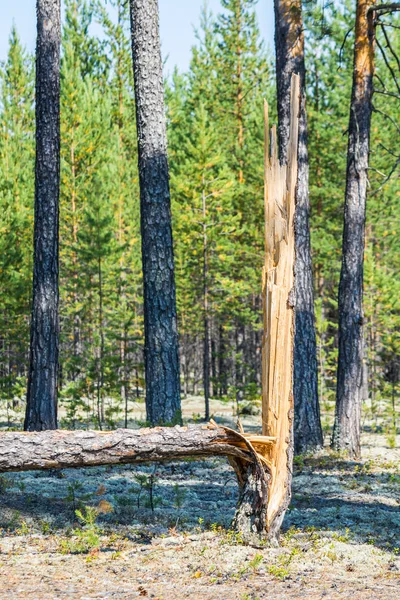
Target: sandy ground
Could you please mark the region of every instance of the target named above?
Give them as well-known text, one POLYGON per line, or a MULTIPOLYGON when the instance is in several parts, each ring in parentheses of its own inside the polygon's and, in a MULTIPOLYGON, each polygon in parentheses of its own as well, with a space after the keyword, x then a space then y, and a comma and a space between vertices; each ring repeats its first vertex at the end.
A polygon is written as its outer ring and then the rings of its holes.
MULTIPOLYGON (((237 497, 237 486, 233 471, 224 459, 178 462, 165 465, 82 469, 73 471, 10 474, 0 479, 0 599, 75 600, 150 598, 168 600, 249 600, 298 598, 313 599, 400 599, 400 449, 390 449, 384 436, 363 434, 363 458, 361 462, 346 462, 326 451, 314 457, 296 459, 292 504, 286 516, 279 547, 247 547, 229 529, 237 497), (94 526, 82 527, 74 509, 85 506, 99 507, 100 513, 94 526)), ((213 407, 216 418, 230 422, 231 406, 217 404, 213 407)), ((256 428, 257 417, 245 419, 246 429, 256 428)), ((186 416, 198 413, 194 400, 186 416)))

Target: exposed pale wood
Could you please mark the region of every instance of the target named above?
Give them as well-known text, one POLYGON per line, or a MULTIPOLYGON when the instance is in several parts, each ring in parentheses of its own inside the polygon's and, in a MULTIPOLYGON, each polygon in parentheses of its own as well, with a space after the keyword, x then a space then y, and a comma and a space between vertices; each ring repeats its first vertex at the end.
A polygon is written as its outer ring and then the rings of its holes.
POLYGON ((287 165, 280 165, 277 155, 276 131, 273 127, 271 131, 271 145, 269 143, 268 107, 265 103, 265 262, 263 272, 263 296, 264 330, 262 361, 263 398, 262 403, 262 425, 263 435, 276 439, 275 443, 267 445, 265 457, 271 466, 271 475, 266 524, 267 531, 272 534, 278 531, 290 498, 293 444, 293 393, 292 389, 293 369, 294 314, 292 298, 294 287, 294 267, 295 251, 294 228, 295 194, 297 174, 298 125, 300 82, 298 75, 293 75, 291 86, 291 110, 290 133, 287 165))

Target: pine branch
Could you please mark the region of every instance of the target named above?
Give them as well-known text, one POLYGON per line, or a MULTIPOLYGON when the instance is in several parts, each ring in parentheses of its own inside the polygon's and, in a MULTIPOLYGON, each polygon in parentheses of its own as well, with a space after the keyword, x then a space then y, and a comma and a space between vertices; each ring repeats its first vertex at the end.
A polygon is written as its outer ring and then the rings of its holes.
POLYGON ((391 75, 397 89, 400 95, 400 86, 398 82, 394 71, 391 65, 381 44, 380 43, 378 38, 376 38, 376 42, 379 49, 381 53, 385 63, 391 75))
POLYGON ((373 104, 373 111, 381 114, 393 124, 399 133, 400 133, 400 127, 392 117, 380 109, 376 108, 373 104))
POLYGON ((389 4, 384 4, 370 7, 367 12, 367 15, 372 14, 370 13, 386 14, 398 11, 400 11, 400 3, 387 3, 389 4))
POLYGON ((391 44, 388 36, 386 32, 385 28, 383 24, 381 24, 382 31, 385 37, 386 42, 388 47, 396 61, 398 66, 399 72, 400 70, 400 60, 393 48, 391 44))
POLYGON ((379 94, 388 96, 393 97, 400 100, 400 95, 395 93, 384 90, 381 90, 375 89, 374 92, 379 94))
POLYGON ((400 163, 400 157, 399 155, 393 166, 390 172, 382 183, 377 189, 370 193, 370 196, 373 196, 380 192, 385 185, 391 178, 400 163))

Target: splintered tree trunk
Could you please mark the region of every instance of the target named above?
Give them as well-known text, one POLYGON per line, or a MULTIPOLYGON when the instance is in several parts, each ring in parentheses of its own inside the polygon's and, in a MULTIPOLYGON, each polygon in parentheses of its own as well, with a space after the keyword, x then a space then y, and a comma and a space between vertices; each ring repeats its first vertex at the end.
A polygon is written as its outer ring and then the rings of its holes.
POLYGON ((309 223, 309 191, 308 186, 309 174, 307 140, 307 123, 305 89, 304 40, 301 0, 275 0, 275 27, 279 157, 280 161, 284 165, 288 159, 289 144, 291 75, 295 73, 300 76, 301 86, 301 101, 300 112, 296 206, 294 221, 295 233, 295 288, 296 294, 294 362, 294 401, 295 405, 294 440, 296 454, 323 446, 323 440, 318 395, 318 379, 312 268, 309 223))
POLYGON ((60 156, 60 41, 61 37, 60 22, 60 0, 37 0, 36 90, 36 156, 35 179, 34 245, 33 295, 32 302, 30 353, 26 414, 24 426, 26 430, 38 430, 55 429, 57 425, 57 378, 59 333, 58 310, 59 301, 58 280, 59 267, 58 244, 59 214, 60 156))
POLYGON ((157 0, 131 0, 131 25, 138 142, 141 215, 142 255, 144 290, 145 359, 147 420, 152 424, 179 422, 181 418, 177 321, 170 205, 170 198, 162 67, 160 47, 157 0))
POLYGON ((296 75, 292 75, 291 83, 290 120, 289 140, 287 154, 287 163, 283 164, 278 160, 275 126, 271 131, 271 156, 269 152, 268 107, 265 105, 265 245, 265 262, 263 273, 264 330, 262 363, 263 379, 263 397, 262 404, 263 434, 276 439, 275 443, 269 447, 266 457, 271 465, 266 527, 271 536, 278 533, 283 518, 290 501, 293 451, 293 372, 294 318, 293 308, 295 239, 294 232, 295 194, 297 178, 298 129, 299 125, 298 117, 300 89, 300 78, 296 75))
POLYGON ((360 456, 360 438, 361 406, 364 387, 363 382, 363 277, 364 243, 370 129, 372 106, 375 32, 372 13, 367 11, 375 4, 375 0, 358 0, 356 16, 353 79, 348 136, 348 145, 343 240, 342 261, 339 289, 339 345, 336 408, 332 445, 335 449, 347 451, 350 456, 356 457, 360 456))

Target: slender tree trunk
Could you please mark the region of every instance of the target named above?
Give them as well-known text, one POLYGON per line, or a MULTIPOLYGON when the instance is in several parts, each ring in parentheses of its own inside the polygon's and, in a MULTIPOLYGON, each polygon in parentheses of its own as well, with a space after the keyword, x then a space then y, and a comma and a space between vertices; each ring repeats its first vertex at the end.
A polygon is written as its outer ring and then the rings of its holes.
POLYGON ((217 394, 217 372, 216 357, 217 351, 216 346, 214 321, 212 320, 210 328, 210 340, 211 362, 211 370, 210 368, 211 376, 211 384, 210 393, 211 397, 215 397, 217 394))
POLYGON ((236 404, 237 416, 240 412, 240 404, 243 400, 244 394, 244 387, 243 383, 244 375, 244 326, 242 322, 237 322, 235 329, 235 346, 236 350, 235 359, 235 376, 234 383, 236 390, 236 404))
MULTIPOLYGON (((77 306, 78 304, 78 275, 77 252, 76 250, 78 238, 78 224, 76 210, 76 185, 77 167, 75 157, 75 143, 73 139, 70 150, 71 170, 72 185, 71 196, 72 230, 72 238, 74 246, 72 252, 73 274, 73 298, 74 306, 73 329, 73 352, 74 358, 72 379, 75 380, 78 374, 77 367, 78 358, 80 354, 80 319, 77 306)), ((74 139, 74 126, 73 128, 73 137, 74 139)))
POLYGON ((219 394, 220 397, 227 395, 228 389, 228 368, 227 363, 225 334, 222 322, 219 326, 219 343, 218 366, 219 394))
MULTIPOLYGON (((208 246, 206 216, 207 212, 205 191, 203 188, 202 197, 203 233, 203 320, 204 324, 203 339, 203 382, 205 405, 205 419, 209 421, 210 415, 210 408, 209 404, 210 392, 210 346, 209 323, 208 290, 208 246)), ((203 178, 203 186, 204 184, 204 176, 203 178)))
POLYGON ((304 40, 301 5, 301 0, 274 0, 277 86, 279 159, 282 164, 287 162, 290 108, 290 88, 291 76, 294 72, 300 76, 301 84, 301 95, 298 158, 298 171, 295 220, 295 289, 296 293, 294 363, 294 392, 295 414, 294 428, 295 452, 300 453, 323 446, 323 442, 318 395, 318 377, 313 288, 309 222, 309 211, 307 127, 305 88, 304 40))
POLYGON ((127 329, 125 324, 124 326, 124 360, 123 367, 124 389, 124 393, 123 397, 124 405, 124 418, 125 428, 128 428, 128 423, 129 401, 129 394, 128 381, 129 375, 127 362, 128 352, 128 342, 127 338, 128 334, 127 329))
POLYGON ((98 373, 98 387, 97 385, 98 403, 99 427, 102 428, 102 424, 105 420, 105 416, 104 385, 104 349, 105 345, 104 340, 103 306, 103 288, 102 265, 101 258, 99 255, 98 262, 98 282, 99 286, 98 290, 99 294, 99 323, 98 321, 100 340, 99 356, 98 373))
POLYGON ((59 265, 58 233, 59 225, 60 148, 60 0, 37 0, 36 90, 36 155, 35 178, 34 257, 30 352, 25 430, 36 430, 55 429, 57 425, 57 384, 59 329, 58 313, 59 299, 58 283, 59 265))
POLYGON ((335 449, 347 451, 350 456, 356 457, 360 456, 360 438, 361 408, 363 392, 363 368, 364 346, 363 323, 363 272, 366 199, 368 180, 369 143, 372 106, 374 59, 374 44, 375 34, 372 12, 368 18, 367 12, 376 0, 357 0, 352 94, 350 110, 345 200, 342 263, 339 288, 339 346, 336 409, 332 445, 335 449))
MULTIPOLYGON (((244 175, 243 170, 244 166, 243 161, 244 132, 243 109, 243 92, 242 69, 242 50, 239 37, 236 49, 236 77, 237 81, 236 98, 236 115, 238 128, 237 133, 237 139, 239 154, 239 158, 238 163, 239 167, 238 178, 240 184, 244 184, 244 175)), ((241 2, 237 2, 236 11, 237 30, 240 32, 242 27, 242 20, 241 15, 242 7, 241 2)))
POLYGON ((181 418, 179 370, 179 362, 173 251, 170 206, 170 198, 162 67, 160 47, 157 0, 130 0, 133 57, 138 139, 143 275, 144 287, 145 361, 147 419, 153 424, 179 422, 181 418))
MULTIPOLYGON (((117 60, 116 73, 118 84, 118 146, 119 156, 121 156, 123 151, 123 121, 124 115, 123 92, 123 71, 122 56, 123 48, 121 35, 117 36, 117 60)), ((121 398, 124 405, 125 423, 125 428, 127 428, 128 416, 128 376, 127 353, 127 333, 125 321, 121 328, 120 351, 120 364, 121 384, 120 388, 121 398)), ((125 243, 123 210, 124 208, 124 197, 119 193, 118 204, 118 221, 119 225, 118 238, 119 242, 122 248, 125 243)), ((119 279, 120 287, 120 296, 122 304, 126 305, 126 277, 124 261, 124 253, 122 251, 120 261, 120 275, 119 279)), ((123 23, 123 4, 119 1, 117 7, 117 18, 118 26, 122 29, 123 23)), ((119 161, 119 182, 122 190, 122 184, 123 176, 121 172, 121 167, 119 161)))

